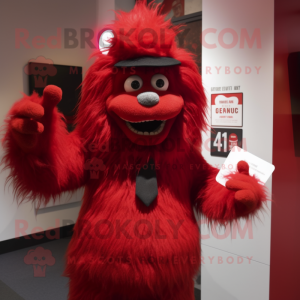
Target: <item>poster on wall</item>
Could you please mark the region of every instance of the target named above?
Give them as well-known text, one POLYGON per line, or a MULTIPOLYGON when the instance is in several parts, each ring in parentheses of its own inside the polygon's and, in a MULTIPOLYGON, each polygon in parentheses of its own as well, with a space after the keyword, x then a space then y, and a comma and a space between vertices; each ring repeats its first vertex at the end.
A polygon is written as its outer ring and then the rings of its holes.
POLYGON ((211 153, 211 156, 223 157, 227 157, 233 147, 237 146, 241 148, 242 148, 243 144, 243 130, 241 129, 216 128, 212 128, 211 133, 211 145, 210 149, 211 153))
POLYGON ((214 126, 237 127, 243 127, 243 93, 224 93, 222 94, 211 94, 211 118, 212 116, 211 125, 214 126))
POLYGON ((202 33, 202 14, 198 13, 197 15, 194 14, 193 18, 189 18, 188 15, 185 19, 177 20, 172 21, 174 25, 184 25, 180 33, 178 33, 175 39, 178 47, 186 49, 189 53, 193 53, 195 61, 199 69, 200 74, 202 68, 201 64, 202 60, 202 46, 201 41, 199 37, 202 33))
POLYGON ((161 9, 160 13, 162 14, 166 14, 167 15, 166 18, 167 19, 177 18, 183 16, 185 11, 184 9, 185 5, 185 0, 148 0, 147 2, 148 4, 152 3, 159 4, 161 5, 161 9))

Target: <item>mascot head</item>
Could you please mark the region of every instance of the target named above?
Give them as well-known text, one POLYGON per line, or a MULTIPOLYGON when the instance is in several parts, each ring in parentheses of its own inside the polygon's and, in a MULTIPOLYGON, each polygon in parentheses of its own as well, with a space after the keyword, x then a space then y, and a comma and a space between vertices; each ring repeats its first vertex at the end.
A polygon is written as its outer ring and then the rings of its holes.
POLYGON ((113 138, 126 139, 132 143, 148 147, 152 149, 166 142, 167 139, 179 139, 190 147, 201 147, 201 130, 206 129, 206 100, 201 81, 201 76, 191 54, 182 49, 177 47, 175 37, 181 30, 177 27, 172 25, 170 20, 165 21, 165 15, 160 15, 159 11, 160 7, 153 5, 148 6, 142 1, 137 3, 133 10, 128 13, 124 12, 118 12, 114 23, 105 27, 100 38, 100 51, 95 54, 96 60, 87 73, 83 83, 82 98, 79 106, 78 119, 78 126, 83 137, 91 143, 99 144, 113 138))

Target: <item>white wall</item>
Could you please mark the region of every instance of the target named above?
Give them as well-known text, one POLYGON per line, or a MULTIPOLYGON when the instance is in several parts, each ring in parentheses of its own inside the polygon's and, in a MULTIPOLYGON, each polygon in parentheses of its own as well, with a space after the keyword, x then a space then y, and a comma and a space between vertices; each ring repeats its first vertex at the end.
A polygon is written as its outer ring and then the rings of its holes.
MULTIPOLYGON (((273 109, 273 79, 274 21, 273 17, 274 11, 274 0, 255 0, 251 1, 241 0, 224 1, 220 0, 203 0, 203 30, 210 28, 216 29, 216 33, 210 33, 205 36, 206 43, 216 45, 216 47, 209 49, 204 43, 202 48, 203 52, 202 71, 204 85, 209 102, 212 94, 219 92, 211 92, 211 87, 238 86, 242 87, 238 92, 244 93, 243 134, 249 152, 271 163, 272 159, 273 109), (237 33, 238 39, 237 45, 230 49, 223 48, 218 39, 220 31, 226 28, 232 29, 237 33), (261 37, 261 48, 257 47, 256 43, 250 48, 246 42, 244 48, 240 48, 241 28, 246 29, 250 37, 257 28, 261 37), (235 74, 233 69, 238 66, 242 68, 241 74, 235 74), (246 75, 244 70, 246 66, 251 67, 252 72, 246 75), (225 74, 225 67, 230 67, 230 74, 225 74), (207 67, 211 67, 211 74, 207 71, 207 67), (219 74, 215 67, 221 67, 219 74), (260 67, 258 75, 256 67, 260 67)), ((253 239, 249 227, 244 238, 239 233, 235 239, 230 233, 227 238, 217 237, 203 225, 201 229, 203 235, 210 234, 202 242, 202 256, 204 261, 201 271, 202 300, 221 300, 228 299, 247 300, 254 299, 265 300, 269 299, 270 240, 270 211, 259 214, 260 220, 256 219, 252 224, 253 239), (251 263, 246 257, 252 257, 251 263), (233 263, 229 264, 226 259, 230 262, 234 259, 233 263), (236 260, 240 257, 240 263, 236 260)), ((211 157, 209 149, 203 148, 203 155, 211 165, 222 165, 226 159, 217 157, 211 157)), ((224 42, 229 45, 233 40, 232 35, 228 32, 224 37, 224 42)), ((271 178, 266 184, 271 192, 271 178)), ((210 138, 210 134, 204 135, 204 140, 210 138)), ((225 230, 220 230, 218 234, 223 235, 225 230)), ((246 222, 241 222, 241 227, 244 228, 246 222)), ((231 94, 236 91, 227 91, 231 94)))
MULTIPOLYGON (((43 36, 46 40, 49 36, 57 35, 57 28, 71 28, 75 28, 79 34, 80 28, 89 28, 94 29, 98 28, 114 19, 114 14, 112 10, 115 6, 114 0, 107 1, 103 0, 91 0, 87 1, 75 0, 67 0, 63 1, 55 0, 46 2, 35 0, 12 0, 1 3, 0 16, 1 54, 0 59, 1 70, 0 75, 0 120, 1 126, 7 112, 14 102, 22 97, 20 93, 28 90, 23 69, 28 60, 40 56, 52 59, 55 64, 73 65, 82 66, 87 69, 93 61, 88 59, 93 50, 87 46, 86 48, 65 49, 63 41, 64 36, 62 32, 62 47, 58 49, 50 49, 47 45, 41 49, 34 48, 31 41, 36 36, 43 36), (15 28, 23 28, 28 29, 30 50, 22 46, 18 50, 15 45, 15 28)), ((66 223, 75 222, 80 208, 80 204, 73 203, 52 208, 46 208, 35 215, 35 210, 31 203, 24 203, 19 206, 13 200, 12 189, 4 186, 8 171, 0 173, 0 241, 15 238, 15 221, 19 219, 28 221, 28 229, 26 233, 30 234, 33 228, 40 227, 40 231, 52 227, 64 226, 63 220, 70 220, 66 223)), ((80 194, 74 194, 72 200, 79 198, 80 194)), ((0 155, 2 159, 4 149, 0 148, 0 155)))

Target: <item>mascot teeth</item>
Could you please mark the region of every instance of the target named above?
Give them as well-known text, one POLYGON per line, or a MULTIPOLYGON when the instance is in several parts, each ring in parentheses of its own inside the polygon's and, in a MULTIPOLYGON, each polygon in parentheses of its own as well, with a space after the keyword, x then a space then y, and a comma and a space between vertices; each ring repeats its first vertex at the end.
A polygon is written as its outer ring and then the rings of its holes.
POLYGON ((143 121, 137 122, 132 122, 126 121, 126 124, 129 129, 133 132, 139 135, 157 135, 163 131, 166 121, 158 120, 147 120, 143 121))

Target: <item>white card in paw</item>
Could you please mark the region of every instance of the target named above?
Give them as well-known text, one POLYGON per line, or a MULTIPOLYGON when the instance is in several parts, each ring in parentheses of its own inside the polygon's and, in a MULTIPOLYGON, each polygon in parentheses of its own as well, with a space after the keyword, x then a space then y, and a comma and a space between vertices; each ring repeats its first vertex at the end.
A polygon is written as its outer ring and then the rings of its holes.
POLYGON ((275 166, 246 151, 242 149, 235 145, 231 151, 219 172, 215 180, 224 186, 225 186, 227 180, 224 176, 229 174, 237 170, 237 165, 239 161, 246 161, 249 165, 249 172, 250 176, 255 175, 261 182, 265 183, 274 171, 275 166))

